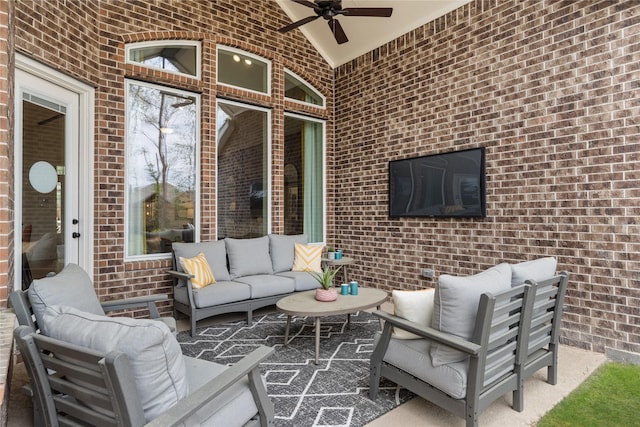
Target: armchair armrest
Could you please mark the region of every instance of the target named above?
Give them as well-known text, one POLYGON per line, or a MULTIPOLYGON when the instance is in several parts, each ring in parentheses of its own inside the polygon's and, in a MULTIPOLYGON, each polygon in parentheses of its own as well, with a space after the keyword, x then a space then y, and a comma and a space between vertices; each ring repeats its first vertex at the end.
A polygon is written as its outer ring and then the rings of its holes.
MULTIPOLYGON (((160 416, 146 425, 148 427, 162 427, 178 425, 183 422, 210 401, 225 391, 232 385, 248 375, 251 382, 256 380, 256 377, 252 377, 252 373, 259 377, 258 365, 276 351, 271 347, 261 346, 232 366, 228 368, 215 378, 201 387, 179 402, 160 416)), ((256 406, 260 409, 264 405, 256 401, 256 406)), ((254 388, 255 384, 252 384, 252 392, 255 394, 254 388)), ((273 411, 272 407, 266 410, 273 411)), ((266 392, 263 397, 267 399, 266 392)), ((270 400, 265 403, 270 404, 270 400)))
POLYGON ((168 296, 164 294, 159 294, 157 295, 152 295, 137 297, 101 302, 101 306, 105 312, 111 311, 131 309, 134 308, 145 307, 149 310, 151 318, 159 318, 160 316, 156 306, 156 302, 168 300, 168 296))
POLYGON ((376 311, 373 314, 394 326, 408 331, 421 336, 427 339, 441 343, 474 356, 480 354, 481 346, 463 339, 454 335, 448 334, 429 327, 423 326, 405 319, 392 315, 383 311, 376 311))
POLYGON ((181 279, 187 281, 194 277, 193 275, 183 272, 179 272, 175 270, 169 270, 168 273, 172 276, 177 279, 181 279))

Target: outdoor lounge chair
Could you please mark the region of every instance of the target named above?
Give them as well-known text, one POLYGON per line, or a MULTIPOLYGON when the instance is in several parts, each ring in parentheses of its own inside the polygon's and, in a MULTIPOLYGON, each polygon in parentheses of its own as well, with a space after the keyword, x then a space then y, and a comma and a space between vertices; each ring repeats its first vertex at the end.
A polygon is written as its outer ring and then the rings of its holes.
POLYGON ((385 321, 385 326, 371 356, 370 397, 374 401, 378 393, 380 379, 384 377, 466 420, 466 426, 477 426, 480 413, 498 398, 509 392, 514 392, 514 409, 521 411, 516 395, 520 386, 517 367, 524 359, 530 319, 532 314, 535 285, 521 285, 494 294, 483 293, 480 297, 472 338, 468 340, 379 311, 374 314, 385 321), (434 346, 445 344, 450 351, 460 350, 463 356, 449 362, 435 363, 434 346), (391 337, 394 326, 418 335, 422 339, 400 339, 391 337))
MULTIPOLYGON (((159 409, 155 403, 149 407, 155 412, 151 420, 147 409, 143 409, 143 403, 148 400, 142 395, 135 369, 136 365, 125 353, 118 351, 101 352, 35 333, 29 326, 19 326, 13 334, 26 365, 34 390, 35 400, 40 401, 43 409, 40 419, 35 419, 35 425, 55 426, 59 425, 132 426, 218 425, 267 426, 273 424, 273 407, 268 397, 259 373, 258 364, 274 352, 272 348, 261 346, 230 368, 212 362, 184 357, 189 394, 170 405, 161 395, 161 404, 168 409, 159 409)), ((152 378, 153 386, 157 383, 156 378, 152 378)), ((153 365, 144 369, 156 369, 153 365)), ((167 332, 170 340, 175 338, 167 332)))

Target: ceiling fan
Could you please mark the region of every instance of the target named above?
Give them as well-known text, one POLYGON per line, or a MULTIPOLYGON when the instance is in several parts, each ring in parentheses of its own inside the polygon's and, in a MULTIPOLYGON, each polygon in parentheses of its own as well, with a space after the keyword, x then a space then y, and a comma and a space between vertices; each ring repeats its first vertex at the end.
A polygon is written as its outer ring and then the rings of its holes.
POLYGON ((346 43, 348 39, 339 21, 334 18, 338 15, 368 17, 390 17, 393 10, 392 8, 366 8, 362 7, 348 8, 342 8, 342 0, 316 0, 313 2, 306 0, 291 0, 291 1, 313 9, 316 15, 305 18, 279 29, 279 32, 284 33, 304 25, 321 17, 327 20, 329 26, 338 44, 346 43))

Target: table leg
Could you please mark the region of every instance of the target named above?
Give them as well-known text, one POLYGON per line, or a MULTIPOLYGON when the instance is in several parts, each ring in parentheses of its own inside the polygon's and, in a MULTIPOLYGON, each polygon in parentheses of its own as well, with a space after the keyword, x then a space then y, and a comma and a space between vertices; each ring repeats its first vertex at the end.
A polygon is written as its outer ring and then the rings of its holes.
POLYGON ((351 317, 351 313, 348 313, 348 317, 347 326, 349 329, 351 326, 351 321, 350 323, 351 317))
POLYGON ((289 341, 288 339, 290 328, 291 317, 289 314, 287 317, 287 321, 285 331, 284 347, 285 346, 287 345, 289 341))
POLYGON ((320 317, 316 317, 315 322, 315 329, 316 327, 315 334, 315 364, 317 365, 319 361, 319 352, 320 336, 320 332, 321 324, 320 317))
MULTIPOLYGON (((383 329, 383 321, 380 317, 379 319, 379 325, 381 332, 383 329)), ((381 306, 379 305, 375 308, 377 308, 377 310, 381 310, 381 306)))

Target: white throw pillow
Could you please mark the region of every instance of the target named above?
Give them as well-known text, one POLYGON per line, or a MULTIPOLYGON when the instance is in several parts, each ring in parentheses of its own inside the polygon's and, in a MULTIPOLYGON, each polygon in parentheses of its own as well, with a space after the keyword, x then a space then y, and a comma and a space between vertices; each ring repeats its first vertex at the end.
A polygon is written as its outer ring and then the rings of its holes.
MULTIPOLYGON (((434 304, 435 289, 425 289, 427 290, 412 291, 392 290, 392 298, 394 305, 394 314, 399 317, 416 323, 422 326, 431 326, 434 304)), ((399 328, 394 328, 392 337, 399 339, 420 339, 420 336, 399 328)))
MULTIPOLYGON (((475 326, 479 301, 482 294, 488 292, 497 293, 511 288, 511 269, 508 263, 503 263, 472 276, 458 277, 444 274, 439 276, 434 299, 434 310, 432 327, 440 331, 455 335, 466 340, 471 339, 475 326)), ((446 364, 465 360, 468 356, 463 352, 442 344, 434 343, 431 347, 430 352, 433 366, 437 367, 446 364)))
POLYGON ((97 315, 80 311, 71 307, 55 306, 46 308, 43 319, 50 337, 102 352, 121 351, 127 355, 134 375, 137 389, 143 408, 147 423, 160 415, 189 394, 185 365, 180 346, 169 329, 164 323, 146 319, 120 318, 97 315))

